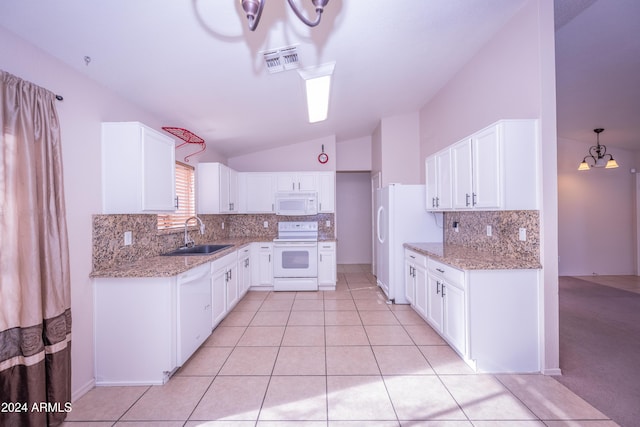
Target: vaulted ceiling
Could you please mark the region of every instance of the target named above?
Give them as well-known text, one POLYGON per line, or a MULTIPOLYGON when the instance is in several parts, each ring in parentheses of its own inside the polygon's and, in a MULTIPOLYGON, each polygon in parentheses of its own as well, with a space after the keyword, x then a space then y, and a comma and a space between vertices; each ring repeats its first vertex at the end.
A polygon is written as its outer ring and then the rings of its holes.
MULTIPOLYGON (((82 0, 20 0, 0 3, 0 24, 94 80, 163 119, 167 126, 185 127, 203 138, 219 153, 230 156, 335 134, 338 141, 371 135, 380 118, 420 109, 522 5, 525 0, 398 0, 388 1, 330 0, 319 26, 312 29, 300 23, 284 1, 268 1, 256 32, 249 31, 238 0, 192 0, 188 1, 120 0, 93 2, 82 0), (308 124, 302 80, 294 69, 271 75, 264 64, 263 52, 286 46, 297 46, 300 68, 336 61, 329 118, 322 123, 308 124)), ((607 127, 606 144, 640 149, 640 64, 639 3, 635 0, 556 0, 557 26, 557 52, 558 136, 592 142, 594 127, 607 127)), ((310 1, 296 0, 310 17, 313 13, 310 1)))

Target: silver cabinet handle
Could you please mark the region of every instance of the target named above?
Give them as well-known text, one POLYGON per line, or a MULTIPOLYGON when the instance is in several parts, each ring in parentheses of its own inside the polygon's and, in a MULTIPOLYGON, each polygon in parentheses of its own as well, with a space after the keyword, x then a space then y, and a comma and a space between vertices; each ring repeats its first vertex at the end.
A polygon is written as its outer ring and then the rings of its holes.
POLYGON ((474 207, 477 203, 477 197, 476 193, 472 193, 472 203, 474 207))
POLYGON ((467 192, 466 195, 466 200, 465 204, 466 206, 470 206, 470 196, 467 192))
POLYGON ((436 268, 436 272, 437 271, 441 273, 445 273, 445 270, 438 268, 436 268))
POLYGON ((440 294, 440 288, 441 284, 438 280, 437 282, 437 294, 440 294))

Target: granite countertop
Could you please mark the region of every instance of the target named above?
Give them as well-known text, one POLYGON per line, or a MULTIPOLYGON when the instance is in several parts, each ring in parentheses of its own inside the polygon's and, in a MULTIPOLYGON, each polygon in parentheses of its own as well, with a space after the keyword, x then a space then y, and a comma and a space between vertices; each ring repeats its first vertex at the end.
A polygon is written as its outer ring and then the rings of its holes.
MULTIPOLYGON (((169 277, 178 275, 190 269, 223 257, 253 242, 271 242, 273 237, 264 238, 258 237, 251 237, 247 238, 241 238, 218 240, 210 243, 214 244, 233 245, 223 250, 211 254, 180 256, 156 256, 142 259, 110 268, 101 270, 94 270, 90 275, 91 278, 137 278, 160 277, 169 277)), ((318 241, 336 241, 333 239, 321 239, 318 241)))
POLYGON ((405 243, 404 247, 410 249, 456 268, 467 270, 490 270, 513 269, 540 269, 542 267, 538 259, 534 259, 514 258, 498 254, 478 250, 456 245, 446 245, 442 243, 436 243, 420 242, 418 243, 405 243))
POLYGON ((244 246, 253 242, 262 241, 260 238, 239 238, 235 239, 228 239, 216 241, 211 243, 218 244, 229 244, 233 246, 212 254, 179 256, 156 256, 137 260, 133 262, 102 270, 94 270, 90 275, 91 278, 132 278, 155 277, 169 277, 178 275, 190 269, 223 257, 239 249, 244 246))

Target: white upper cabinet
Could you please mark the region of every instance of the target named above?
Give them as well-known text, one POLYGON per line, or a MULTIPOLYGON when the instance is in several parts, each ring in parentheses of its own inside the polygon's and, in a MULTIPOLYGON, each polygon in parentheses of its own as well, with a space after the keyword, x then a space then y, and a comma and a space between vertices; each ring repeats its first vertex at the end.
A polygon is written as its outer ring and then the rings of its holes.
POLYGON ((318 211, 321 213, 328 213, 335 212, 335 172, 318 172, 318 211))
POLYGON ((196 205, 198 214, 234 213, 238 212, 238 173, 227 166, 220 163, 199 163, 196 168, 197 177, 196 184, 196 205))
POLYGON ((274 198, 275 190, 275 174, 267 172, 239 172, 239 194, 240 212, 245 213, 274 213, 274 206, 275 202, 274 198))
POLYGON ((102 126, 102 170, 103 214, 133 214, 140 213, 173 212, 175 208, 175 144, 173 139, 138 122, 104 122, 102 126))
POLYGON ((502 120, 451 146, 450 174, 446 174, 446 167, 439 168, 444 162, 437 163, 437 154, 426 159, 427 210, 439 210, 446 209, 447 204, 442 202, 442 182, 451 182, 452 210, 480 209, 485 210, 518 210, 539 209, 539 140, 536 120, 502 120), (440 196, 440 206, 431 202, 440 196))
POLYGON ((199 163, 196 168, 197 179, 196 186, 196 204, 198 214, 239 213, 275 213, 275 195, 278 191, 287 192, 318 192, 318 209, 320 213, 335 213, 335 171, 321 172, 237 172, 220 163, 199 163))
POLYGON ((289 191, 293 192, 302 191, 318 191, 318 174, 314 172, 278 172, 276 175, 276 191, 289 191))
POLYGON ((447 210, 452 208, 451 155, 451 149, 448 148, 427 158, 425 163, 426 177, 426 196, 427 210, 447 210))

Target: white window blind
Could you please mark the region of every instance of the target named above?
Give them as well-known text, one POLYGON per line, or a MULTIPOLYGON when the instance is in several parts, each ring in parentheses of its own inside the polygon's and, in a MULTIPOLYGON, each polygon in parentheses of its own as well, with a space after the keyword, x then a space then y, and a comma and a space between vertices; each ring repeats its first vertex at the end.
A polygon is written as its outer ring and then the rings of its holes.
POLYGON ((195 175, 193 167, 176 161, 176 195, 178 208, 174 214, 158 214, 158 229, 160 230, 184 227, 185 221, 190 217, 195 216, 195 200, 194 187, 195 175))

